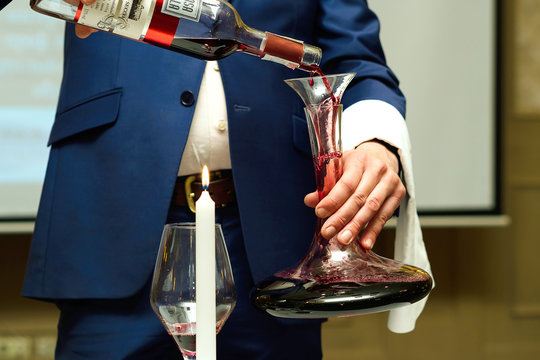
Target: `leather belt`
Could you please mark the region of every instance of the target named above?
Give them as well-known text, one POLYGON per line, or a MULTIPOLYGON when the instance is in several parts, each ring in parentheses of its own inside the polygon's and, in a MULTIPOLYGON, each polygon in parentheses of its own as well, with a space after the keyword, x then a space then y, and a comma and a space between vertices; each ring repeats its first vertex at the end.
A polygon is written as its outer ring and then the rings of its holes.
MULTIPOLYGON (((236 203, 236 198, 231 170, 219 170, 210 172, 209 192, 212 199, 216 203, 216 208, 223 207, 236 203)), ((200 196, 202 192, 202 184, 201 175, 186 176, 178 177, 176 182, 171 201, 172 204, 178 206, 188 206, 192 212, 195 212, 195 202, 200 196)))

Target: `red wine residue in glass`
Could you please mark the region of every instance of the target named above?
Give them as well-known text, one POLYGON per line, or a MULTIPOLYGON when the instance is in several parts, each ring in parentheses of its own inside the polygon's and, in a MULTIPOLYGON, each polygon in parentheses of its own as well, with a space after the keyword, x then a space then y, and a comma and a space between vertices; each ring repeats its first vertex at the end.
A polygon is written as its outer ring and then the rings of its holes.
POLYGON ((313 158, 315 168, 318 172, 322 170, 324 165, 328 163, 330 159, 338 158, 342 157, 342 152, 340 151, 336 151, 338 152, 334 152, 326 154, 316 157, 313 158))

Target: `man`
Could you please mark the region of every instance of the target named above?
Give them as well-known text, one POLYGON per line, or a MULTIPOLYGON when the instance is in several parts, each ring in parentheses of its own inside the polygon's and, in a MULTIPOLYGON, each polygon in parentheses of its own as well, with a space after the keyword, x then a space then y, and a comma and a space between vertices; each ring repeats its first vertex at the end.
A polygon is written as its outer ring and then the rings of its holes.
POLYGON ((234 55, 220 61, 216 71, 202 61, 104 33, 89 34, 88 29, 66 26, 64 75, 56 119, 50 137, 51 152, 23 291, 23 295, 56 302, 61 311, 56 358, 135 359, 179 358, 175 345, 149 307, 148 300, 152 271, 164 223, 193 220, 193 214, 172 192, 181 190, 193 169, 200 168, 199 159, 209 160, 211 170, 230 169, 237 200, 217 209, 215 219, 223 225, 238 292, 238 305, 218 337, 218 359, 316 359, 321 357, 319 321, 280 321, 258 311, 249 303, 248 294, 254 284, 276 271, 295 263, 304 255, 315 227, 313 212, 303 204, 303 199, 320 217, 327 218, 322 234, 327 237, 335 235, 346 245, 361 232, 362 246, 371 248, 379 232, 406 194, 399 177, 396 153, 407 141, 403 121, 405 103, 396 78, 386 66, 378 37, 378 22, 364 1, 265 0, 231 1, 247 24, 323 48, 323 70, 328 73, 357 72, 356 78, 344 94, 344 175, 332 192, 317 204, 309 142, 300 99, 283 82, 285 78, 304 76, 279 65, 264 63, 254 57, 234 55), (213 162, 216 146, 203 150, 204 139, 196 139, 202 129, 224 120, 229 154, 213 162), (225 118, 215 118, 222 104, 225 118), (214 87, 222 83, 223 91, 214 87))

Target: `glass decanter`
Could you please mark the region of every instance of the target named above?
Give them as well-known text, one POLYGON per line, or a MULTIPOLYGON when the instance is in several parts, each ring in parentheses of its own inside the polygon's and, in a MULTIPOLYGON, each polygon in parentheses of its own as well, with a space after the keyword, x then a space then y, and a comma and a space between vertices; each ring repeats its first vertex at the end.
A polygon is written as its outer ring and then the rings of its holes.
MULTIPOLYGON (((426 271, 394 260, 382 257, 370 250, 363 249, 357 237, 349 246, 340 245, 335 236, 329 240, 322 237, 321 230, 325 220, 318 218, 314 237, 308 253, 296 266, 280 271, 258 284, 252 293, 251 299, 255 305, 273 316, 287 318, 322 318, 365 314, 389 310, 416 302, 427 296, 432 287, 432 279, 426 271)), ((326 196, 342 175, 341 120, 342 106, 339 102, 345 89, 355 74, 340 74, 318 77, 292 79, 284 81, 295 90, 305 103, 305 110, 314 162, 317 188, 320 200, 326 196)))
MULTIPOLYGON (((151 291, 150 302, 153 309, 170 335, 174 338, 185 360, 196 360, 196 320, 195 255, 195 240, 196 228, 195 223, 176 223, 165 225, 155 267, 151 291)), ((220 330, 236 305, 236 293, 233 275, 221 227, 218 223, 216 229, 216 335, 220 330)))

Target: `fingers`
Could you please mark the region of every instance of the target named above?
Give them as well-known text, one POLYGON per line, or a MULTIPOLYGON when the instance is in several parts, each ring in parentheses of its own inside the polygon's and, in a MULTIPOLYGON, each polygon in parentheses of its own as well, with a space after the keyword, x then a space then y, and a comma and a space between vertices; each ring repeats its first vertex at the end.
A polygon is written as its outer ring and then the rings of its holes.
POLYGON ((357 178, 340 180, 326 198, 324 198, 318 206, 316 213, 321 218, 327 217, 332 214, 326 221, 322 229, 322 235, 328 239, 338 234, 338 240, 346 245, 351 242, 353 237, 357 235, 359 231, 354 231, 354 226, 344 229, 364 206, 369 201, 374 202, 374 199, 368 199, 368 197, 376 185, 379 180, 378 176, 371 175, 369 171, 357 178))
POLYGON ((400 204, 405 194, 405 189, 402 185, 399 190, 397 188, 395 193, 386 200, 380 210, 372 217, 360 236, 360 244, 366 249, 371 249, 373 246, 377 237, 380 233, 386 223, 400 204))
POLYGON ((317 192, 313 192, 305 196, 304 201, 305 205, 309 207, 314 208, 316 207, 319 201, 318 193, 317 192))
MULTIPOLYGON (((99 31, 97 30, 92 28, 84 25, 78 24, 76 24, 75 28, 75 32, 76 36, 82 39, 86 38, 92 34, 93 33, 99 31)), ((97 0, 81 0, 82 3, 87 6, 94 4, 97 0)))
POLYGON ((337 235, 337 240, 344 245, 348 245, 362 232, 360 239, 362 246, 368 249, 372 248, 376 238, 381 231, 387 221, 393 214, 405 196, 405 188, 396 172, 386 159, 386 154, 381 153, 378 149, 373 148, 375 152, 353 151, 344 156, 344 170, 343 175, 326 197, 317 204, 309 195, 305 198, 306 205, 311 206, 316 204, 316 215, 322 218, 327 218, 322 229, 322 234, 325 238, 329 239, 337 235))
POLYGON ((353 239, 353 237, 342 235, 351 233, 355 236, 361 232, 360 241, 363 247, 370 250, 373 246, 377 237, 380 233, 386 223, 391 217, 405 196, 405 189, 397 176, 389 178, 378 184, 369 197, 366 203, 362 208, 344 228, 338 236, 338 241, 345 245, 349 244, 353 239), (381 202, 384 197, 385 201, 381 202))
MULTIPOLYGON (((362 193, 356 192, 357 189, 363 174, 363 168, 361 163, 357 164, 357 166, 348 166, 345 161, 343 175, 335 185, 333 189, 329 192, 327 196, 323 198, 317 206, 316 211, 317 216, 321 218, 325 218, 332 214, 342 206, 352 197, 361 207, 366 200, 362 197, 362 193)), ((365 186, 369 186, 368 181, 371 177, 369 176, 364 177, 366 183, 365 186)), ((374 186, 374 182, 370 185, 374 186)))
POLYGON ((382 170, 377 169, 365 172, 358 186, 349 197, 335 212, 325 223, 321 233, 327 238, 338 234, 338 240, 343 244, 349 244, 359 233, 366 225, 383 207, 393 191, 396 185, 394 179, 398 178, 389 174, 381 174, 382 170))
POLYGON ((76 24, 75 28, 75 32, 76 36, 82 39, 86 38, 92 34, 93 33, 99 31, 97 30, 92 28, 84 25, 76 24))

